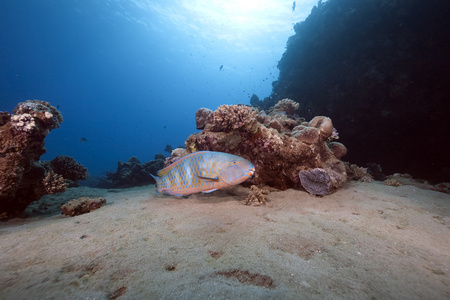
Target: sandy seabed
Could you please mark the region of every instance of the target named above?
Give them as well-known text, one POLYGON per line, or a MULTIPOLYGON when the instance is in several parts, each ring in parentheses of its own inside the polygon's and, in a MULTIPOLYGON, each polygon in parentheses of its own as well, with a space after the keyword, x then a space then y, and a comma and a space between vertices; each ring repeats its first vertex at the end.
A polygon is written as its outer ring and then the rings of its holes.
POLYGON ((63 194, 46 196, 26 209, 27 217, 0 223, 0 299, 268 299, 450 299, 450 195, 409 186, 391 187, 379 182, 365 183, 351 182, 333 194, 325 197, 313 197, 303 191, 293 190, 270 192, 266 206, 247 206, 243 204, 249 190, 239 186, 208 194, 196 194, 184 199, 156 194, 153 186, 119 190, 106 190, 83 187, 70 189, 63 194), (59 206, 71 199, 83 196, 103 196, 108 204, 88 214, 72 217, 60 215, 59 206))

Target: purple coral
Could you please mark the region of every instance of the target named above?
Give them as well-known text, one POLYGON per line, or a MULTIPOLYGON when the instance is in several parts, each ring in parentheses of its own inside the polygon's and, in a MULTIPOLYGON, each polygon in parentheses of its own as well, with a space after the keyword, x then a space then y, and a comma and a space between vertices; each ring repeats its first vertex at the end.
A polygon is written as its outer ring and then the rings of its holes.
POLYGON ((309 194, 321 196, 328 194, 331 190, 330 177, 327 172, 323 169, 319 168, 315 168, 310 170, 304 171, 300 171, 299 174, 300 181, 302 185, 309 194))

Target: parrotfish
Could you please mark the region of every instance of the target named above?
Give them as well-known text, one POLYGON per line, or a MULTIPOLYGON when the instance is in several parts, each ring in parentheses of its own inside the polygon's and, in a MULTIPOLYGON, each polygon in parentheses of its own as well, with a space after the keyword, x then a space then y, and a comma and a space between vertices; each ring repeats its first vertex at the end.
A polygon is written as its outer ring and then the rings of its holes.
POLYGON ((238 184, 253 176, 255 171, 254 165, 250 162, 242 157, 222 152, 206 151, 200 151, 192 153, 181 158, 158 172, 158 177, 152 175, 157 184, 157 192, 165 192, 171 195, 182 196, 200 192, 207 193, 226 187, 238 184))

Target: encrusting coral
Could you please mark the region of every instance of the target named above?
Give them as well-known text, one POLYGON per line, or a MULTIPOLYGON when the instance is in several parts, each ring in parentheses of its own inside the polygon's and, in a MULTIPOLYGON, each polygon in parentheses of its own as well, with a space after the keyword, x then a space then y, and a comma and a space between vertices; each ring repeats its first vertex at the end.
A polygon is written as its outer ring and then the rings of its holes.
POLYGON ((285 99, 269 110, 269 114, 251 107, 240 105, 221 105, 207 120, 202 132, 190 135, 185 142, 188 153, 205 150, 226 152, 244 157, 253 163, 257 169, 254 179, 247 180, 249 184, 266 185, 281 189, 294 188, 302 188, 299 172, 320 168, 329 176, 328 193, 340 187, 346 179, 346 173, 344 164, 334 154, 327 144, 338 137, 337 132, 332 125, 331 119, 324 117, 320 117, 310 124, 293 113, 296 106, 292 100, 285 99), (279 126, 274 126, 274 122, 278 122, 279 126), (297 133, 304 130, 302 134, 297 133))

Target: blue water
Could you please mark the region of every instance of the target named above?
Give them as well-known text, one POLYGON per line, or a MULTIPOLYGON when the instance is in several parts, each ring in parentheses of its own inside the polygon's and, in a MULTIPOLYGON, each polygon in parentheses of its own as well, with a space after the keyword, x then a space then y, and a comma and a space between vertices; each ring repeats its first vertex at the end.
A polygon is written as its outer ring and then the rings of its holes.
POLYGON ((249 103, 250 96, 255 93, 262 99, 270 94, 273 82, 278 76, 277 64, 284 50, 288 37, 293 34, 292 24, 306 18, 316 1, 296 1, 296 9, 292 12, 292 1, 250 1, 240 0, 218 1, 178 1, 36 0, 12 0, 0 2, 0 111, 12 111, 18 102, 34 99, 48 101, 62 112, 64 119, 61 127, 52 131, 45 141, 47 152, 40 160, 50 160, 59 155, 69 155, 87 167, 91 175, 97 176, 116 169, 118 160, 126 161, 131 156, 137 156, 142 163, 153 159, 156 153, 163 153, 166 143, 175 147, 183 143, 189 135, 198 131, 195 127, 195 111, 201 107, 214 109, 223 104, 249 103), (87 142, 79 142, 84 137, 87 142))

